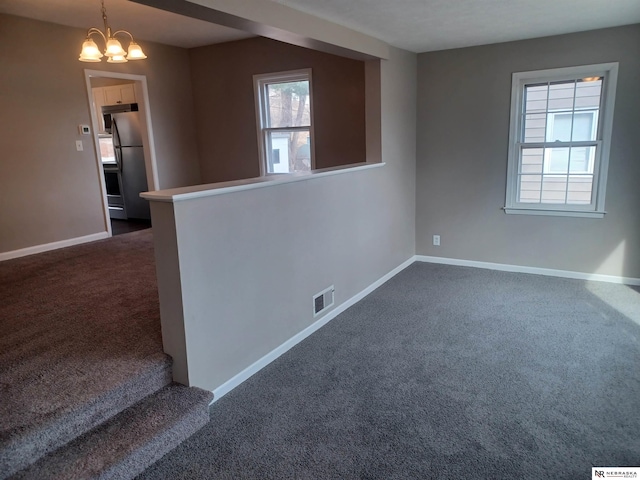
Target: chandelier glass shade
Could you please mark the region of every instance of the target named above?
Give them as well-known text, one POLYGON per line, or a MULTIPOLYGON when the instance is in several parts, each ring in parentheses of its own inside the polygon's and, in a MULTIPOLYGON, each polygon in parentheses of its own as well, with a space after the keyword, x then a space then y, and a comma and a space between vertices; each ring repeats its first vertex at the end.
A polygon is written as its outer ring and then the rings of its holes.
POLYGON ((104 25, 104 32, 97 28, 93 27, 88 30, 86 39, 83 44, 79 60, 85 62, 100 62, 105 55, 108 63, 124 63, 130 60, 138 60, 147 58, 142 49, 134 40, 132 34, 125 30, 119 30, 112 33, 111 29, 108 24, 104 0, 101 0, 102 10, 102 14, 104 25), (124 50, 121 43, 115 36, 129 36, 130 43, 127 51, 124 50), (91 36, 96 36, 104 41, 105 48, 103 53, 91 36))

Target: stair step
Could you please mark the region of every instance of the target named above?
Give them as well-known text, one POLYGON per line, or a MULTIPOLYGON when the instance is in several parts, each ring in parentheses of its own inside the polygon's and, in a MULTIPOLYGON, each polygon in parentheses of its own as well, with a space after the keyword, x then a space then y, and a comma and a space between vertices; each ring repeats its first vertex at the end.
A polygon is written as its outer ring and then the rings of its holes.
POLYGON ((55 392, 58 404, 54 408, 47 404, 48 398, 41 399, 40 404, 45 406, 43 414, 37 411, 24 413, 25 419, 18 425, 9 430, 3 431, 0 440, 0 479, 4 479, 36 462, 42 457, 77 438, 148 396, 171 383, 171 358, 163 354, 158 354, 156 358, 150 358, 148 367, 134 373, 130 372, 130 377, 116 385, 104 384, 105 390, 84 395, 80 392, 55 392), (66 393, 68 397, 65 404, 58 397, 65 398, 66 393))
POLYGON ((212 393, 195 387, 187 387, 177 384, 171 384, 137 403, 109 420, 66 445, 42 458, 36 463, 16 474, 11 480, 96 479, 132 479, 202 427, 209 421, 209 404, 213 397, 212 393))

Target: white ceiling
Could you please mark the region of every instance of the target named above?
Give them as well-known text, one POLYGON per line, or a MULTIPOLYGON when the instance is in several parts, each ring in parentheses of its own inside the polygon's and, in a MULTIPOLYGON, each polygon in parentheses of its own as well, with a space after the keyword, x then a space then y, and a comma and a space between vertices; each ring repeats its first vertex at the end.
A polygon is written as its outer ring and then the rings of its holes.
POLYGON ((273 0, 280 3, 334 22, 380 39, 392 45, 415 52, 423 52, 517 40, 631 24, 640 23, 640 0, 391 0, 273 0))
MULTIPOLYGON (((640 23, 640 0, 360 0, 262 0, 276 2, 326 19, 380 39, 392 45, 416 52, 422 52, 524 39, 636 23, 640 23)), ((130 30, 138 40, 147 40, 187 48, 251 37, 248 33, 167 12, 124 0, 105 0, 110 26, 114 29, 130 30)), ((100 0, 0 0, 0 12, 86 29, 92 26, 101 27, 100 0)))
MULTIPOLYGON (((104 0, 110 27, 114 30, 124 29, 130 31, 137 41, 142 40, 152 41, 185 48, 189 48, 223 42, 237 40, 254 36, 248 33, 200 20, 178 15, 125 0, 104 0)), ((92 27, 103 29, 100 0, 0 0, 0 12, 85 29, 92 27)))

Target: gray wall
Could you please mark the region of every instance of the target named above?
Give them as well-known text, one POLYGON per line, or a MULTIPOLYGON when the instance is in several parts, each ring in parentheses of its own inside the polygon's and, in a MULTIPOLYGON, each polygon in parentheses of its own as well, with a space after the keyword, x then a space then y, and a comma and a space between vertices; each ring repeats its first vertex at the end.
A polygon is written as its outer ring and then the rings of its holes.
POLYGON ((363 62, 291 45, 265 38, 258 37, 244 40, 191 49, 190 54, 194 95, 197 100, 195 107, 202 178, 203 184, 258 177, 260 173, 253 80, 253 75, 307 68, 312 68, 312 74, 316 169, 363 162, 366 158, 365 137, 365 87, 363 62))
POLYGON ((98 168, 91 137, 78 135, 78 124, 91 124, 84 73, 85 68, 147 76, 160 186, 166 188, 200 183, 193 115, 193 104, 187 50, 144 42, 144 48, 149 58, 143 61, 117 65, 102 63, 83 63, 76 60, 87 31, 8 15, 0 15, 0 143, 2 150, 0 161, 0 253, 84 236, 106 231, 104 220, 98 168), (84 152, 76 152, 75 140, 83 140, 84 152))
POLYGON ((515 42, 420 54, 418 60, 417 200, 416 214, 416 253, 422 255, 632 277, 640 277, 640 125, 640 24, 623 27, 515 42), (509 215, 502 212, 505 196, 510 104, 511 76, 512 72, 620 61, 606 201, 605 219, 509 215), (434 233, 441 235, 442 246, 431 246, 434 233))
MULTIPOLYGON (((166 203, 152 203, 156 254, 165 350, 174 358, 174 376, 178 381, 213 390, 313 323, 312 296, 334 284, 336 305, 343 303, 413 256, 415 247, 415 103, 416 55, 392 49, 390 60, 381 62, 380 82, 382 159, 386 165, 373 168, 224 194, 178 201, 168 208, 166 203), (179 334, 175 323, 182 323, 185 335, 179 334)), ((380 110, 368 112, 373 120, 380 117, 380 110)))

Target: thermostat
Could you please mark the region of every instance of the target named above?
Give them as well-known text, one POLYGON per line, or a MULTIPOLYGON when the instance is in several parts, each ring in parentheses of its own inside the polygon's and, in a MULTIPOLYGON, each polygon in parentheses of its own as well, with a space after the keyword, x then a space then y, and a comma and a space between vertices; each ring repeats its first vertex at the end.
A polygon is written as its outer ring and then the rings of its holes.
POLYGON ((90 135, 91 131, 90 126, 88 125, 79 125, 79 133, 85 135, 90 135))

